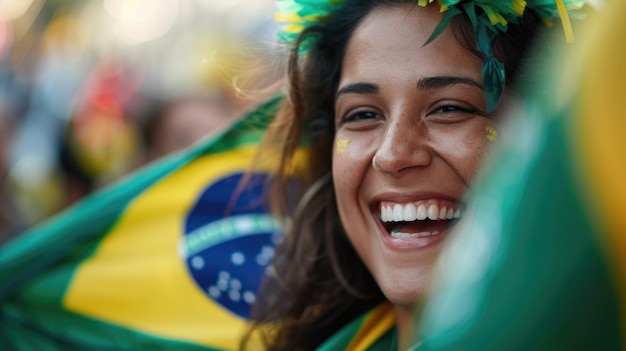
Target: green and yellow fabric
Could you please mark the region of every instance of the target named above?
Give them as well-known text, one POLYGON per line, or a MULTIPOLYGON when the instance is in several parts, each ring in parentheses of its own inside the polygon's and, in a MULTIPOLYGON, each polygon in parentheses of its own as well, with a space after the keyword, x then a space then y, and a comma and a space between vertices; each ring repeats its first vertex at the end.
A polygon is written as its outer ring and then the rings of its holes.
POLYGON ((395 350, 397 347, 397 341, 395 325, 396 319, 394 309, 392 303, 384 303, 359 317, 341 329, 316 349, 319 351, 332 351, 336 350, 355 351, 361 351, 365 350, 376 351, 384 351, 395 350))
POLYGON ((626 331, 626 238, 626 217, 622 214, 626 205, 626 113, 619 108, 626 97, 623 85, 626 80, 626 23, 623 19, 626 3, 615 1, 606 3, 606 8, 589 18, 576 44, 560 51, 545 63, 545 73, 527 89, 525 108, 509 117, 509 126, 498 134, 498 145, 479 181, 469 206, 473 210, 460 222, 456 235, 445 249, 436 273, 437 282, 430 294, 422 314, 415 315, 420 322, 415 332, 420 351, 433 350, 623 350, 626 331))
POLYGON ((223 134, 144 169, 106 190, 90 197, 75 207, 20 236, 0 249, 0 350, 169 350, 184 351, 237 350, 259 282, 273 255, 273 246, 282 233, 268 214, 265 199, 265 167, 263 162, 246 187, 240 188, 241 177, 248 172, 266 124, 273 117, 279 98, 269 101, 248 115, 223 134))

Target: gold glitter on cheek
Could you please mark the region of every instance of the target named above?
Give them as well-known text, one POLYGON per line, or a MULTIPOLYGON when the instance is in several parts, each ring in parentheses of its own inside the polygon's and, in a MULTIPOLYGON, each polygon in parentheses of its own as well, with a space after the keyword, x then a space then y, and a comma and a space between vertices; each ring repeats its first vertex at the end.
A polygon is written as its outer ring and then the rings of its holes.
POLYGON ((350 140, 344 139, 338 139, 336 142, 337 153, 342 154, 346 151, 350 143, 350 140))
POLYGON ((497 134, 498 134, 495 128, 491 126, 487 126, 486 129, 486 133, 485 137, 488 141, 493 142, 497 140, 497 134))

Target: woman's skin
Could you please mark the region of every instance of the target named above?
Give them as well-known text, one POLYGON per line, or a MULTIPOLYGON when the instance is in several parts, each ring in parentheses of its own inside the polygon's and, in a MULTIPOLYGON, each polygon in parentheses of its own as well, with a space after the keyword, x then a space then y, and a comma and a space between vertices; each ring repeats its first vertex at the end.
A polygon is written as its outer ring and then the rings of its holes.
POLYGON ((434 262, 438 256, 445 238, 465 209, 462 200, 477 169, 488 144, 487 128, 495 124, 494 114, 487 114, 481 76, 482 61, 459 44, 449 26, 437 39, 427 45, 423 45, 442 18, 437 6, 411 8, 385 7, 376 9, 363 19, 348 44, 335 103, 336 130, 332 169, 340 217, 350 240, 385 295, 396 306, 399 339, 403 340, 409 331, 412 309, 426 288, 434 262), (390 212, 390 218, 381 218, 383 212, 390 212), (426 216, 437 220, 414 220, 426 216), (392 236, 391 231, 404 233, 392 236))

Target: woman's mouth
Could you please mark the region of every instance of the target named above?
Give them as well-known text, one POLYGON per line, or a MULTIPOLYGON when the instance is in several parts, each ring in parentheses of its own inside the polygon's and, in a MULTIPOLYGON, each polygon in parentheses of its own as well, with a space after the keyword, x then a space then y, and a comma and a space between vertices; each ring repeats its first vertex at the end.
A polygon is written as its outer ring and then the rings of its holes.
POLYGON ((448 230, 462 215, 462 211, 459 206, 451 202, 430 200, 406 203, 380 202, 380 218, 384 227, 391 237, 400 239, 403 238, 420 238, 438 235, 448 230))

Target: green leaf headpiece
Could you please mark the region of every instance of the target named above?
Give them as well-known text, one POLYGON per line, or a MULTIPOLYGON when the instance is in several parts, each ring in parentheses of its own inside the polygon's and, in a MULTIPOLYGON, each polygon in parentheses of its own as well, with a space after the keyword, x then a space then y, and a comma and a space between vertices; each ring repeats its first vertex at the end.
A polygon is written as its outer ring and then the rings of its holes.
MULTIPOLYGON (((509 23, 517 23, 527 9, 534 11, 543 19, 547 26, 552 26, 552 19, 560 17, 567 42, 573 41, 573 33, 568 12, 579 9, 584 5, 586 0, 416 0, 417 5, 424 7, 433 2, 439 4, 441 11, 446 13, 425 44, 435 39, 447 26, 452 18, 461 14, 466 14, 473 26, 479 51, 486 56, 482 69, 483 81, 487 102, 487 111, 493 111, 497 105, 505 86, 505 72, 504 65, 494 56, 493 44, 498 34, 507 30, 509 23), (483 11, 477 11, 478 7, 483 11)), ((322 21, 343 4, 344 0, 277 0, 278 12, 275 19, 285 24, 279 34, 280 39, 287 42, 293 42, 304 28, 322 21)))

